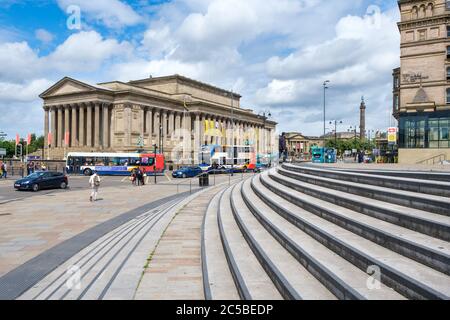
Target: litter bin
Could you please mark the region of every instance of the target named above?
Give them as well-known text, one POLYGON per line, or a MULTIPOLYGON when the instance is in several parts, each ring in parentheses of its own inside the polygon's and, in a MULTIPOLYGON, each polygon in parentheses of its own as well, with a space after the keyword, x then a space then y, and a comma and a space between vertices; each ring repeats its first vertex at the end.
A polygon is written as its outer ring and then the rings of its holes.
POLYGON ((199 176, 199 186, 201 187, 205 187, 209 186, 209 175, 210 174, 206 173, 199 176))

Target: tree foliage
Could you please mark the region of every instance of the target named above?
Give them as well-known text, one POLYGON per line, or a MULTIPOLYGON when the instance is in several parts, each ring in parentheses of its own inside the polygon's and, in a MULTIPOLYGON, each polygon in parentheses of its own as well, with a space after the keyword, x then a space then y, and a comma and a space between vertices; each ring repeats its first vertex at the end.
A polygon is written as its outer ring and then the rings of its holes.
MULTIPOLYGON (((0 148, 2 148, 6 149, 6 158, 11 158, 15 155, 15 151, 16 145, 15 140, 5 140, 2 138, 0 138, 0 148)), ((44 136, 36 136, 36 134, 32 134, 31 137, 31 142, 29 146, 28 147, 28 153, 32 153, 44 147, 44 136)), ((20 142, 24 147, 23 152, 25 155, 26 145, 26 139, 21 139, 20 142)))
POLYGON ((351 150, 355 149, 358 150, 371 151, 376 148, 376 145, 372 142, 374 141, 369 142, 367 139, 362 140, 358 138, 356 139, 350 139, 346 140, 342 139, 338 139, 337 142, 335 139, 331 139, 326 141, 326 147, 330 148, 334 148, 338 150, 338 154, 342 154, 345 150, 351 150))

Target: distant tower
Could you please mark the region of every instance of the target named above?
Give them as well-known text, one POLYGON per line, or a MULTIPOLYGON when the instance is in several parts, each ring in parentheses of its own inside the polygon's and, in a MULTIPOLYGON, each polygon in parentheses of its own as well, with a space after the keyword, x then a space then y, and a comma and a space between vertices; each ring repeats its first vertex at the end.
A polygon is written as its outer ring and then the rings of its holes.
POLYGON ((365 139, 366 128, 365 123, 365 114, 366 106, 364 101, 364 97, 362 97, 360 108, 360 139, 363 140, 365 139))

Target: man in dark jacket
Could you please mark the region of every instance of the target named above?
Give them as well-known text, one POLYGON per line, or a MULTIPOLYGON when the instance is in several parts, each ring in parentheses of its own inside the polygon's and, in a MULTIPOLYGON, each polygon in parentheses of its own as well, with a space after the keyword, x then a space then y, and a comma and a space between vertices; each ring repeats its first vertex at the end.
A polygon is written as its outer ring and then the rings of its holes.
POLYGON ((279 140, 279 158, 282 159, 283 162, 285 162, 287 157, 287 153, 285 132, 283 132, 280 137, 279 140))

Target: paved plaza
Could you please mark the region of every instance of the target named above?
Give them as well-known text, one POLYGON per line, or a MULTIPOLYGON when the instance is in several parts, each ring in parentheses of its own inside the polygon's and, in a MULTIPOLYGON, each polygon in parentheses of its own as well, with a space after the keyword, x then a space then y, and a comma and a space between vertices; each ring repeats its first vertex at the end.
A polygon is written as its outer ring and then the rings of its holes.
MULTIPOLYGON (((104 177, 97 202, 89 203, 88 177, 74 176, 70 178, 70 190, 49 190, 36 193, 13 191, 12 186, 13 180, 0 181, 0 196, 4 197, 0 209, 0 279, 5 280, 11 274, 31 268, 40 268, 39 262, 56 248, 68 246, 75 256, 69 258, 76 259, 75 254, 85 250, 91 251, 92 246, 96 246, 95 241, 101 241, 102 237, 107 237, 121 228, 125 228, 127 223, 132 223, 136 219, 146 219, 142 216, 154 210, 164 211, 164 206, 174 200, 173 206, 200 189, 197 179, 181 179, 173 180, 164 176, 158 178, 156 186, 153 177, 149 177, 146 186, 133 187, 127 177, 104 177)), ((139 279, 146 261, 166 227, 177 211, 173 210, 166 216, 172 218, 164 220, 148 234, 151 240, 143 241, 147 245, 140 249, 141 254, 133 268, 133 272, 139 279)), ((245 178, 248 174, 235 174, 232 178, 226 175, 210 176, 210 184, 228 184, 232 181, 245 178)), ((129 295, 123 291, 121 296, 114 292, 112 297, 127 299, 133 298, 135 287, 129 295)), ((127 249, 116 255, 121 258, 128 255, 127 249)), ((65 260, 60 263, 71 263, 65 260)))

